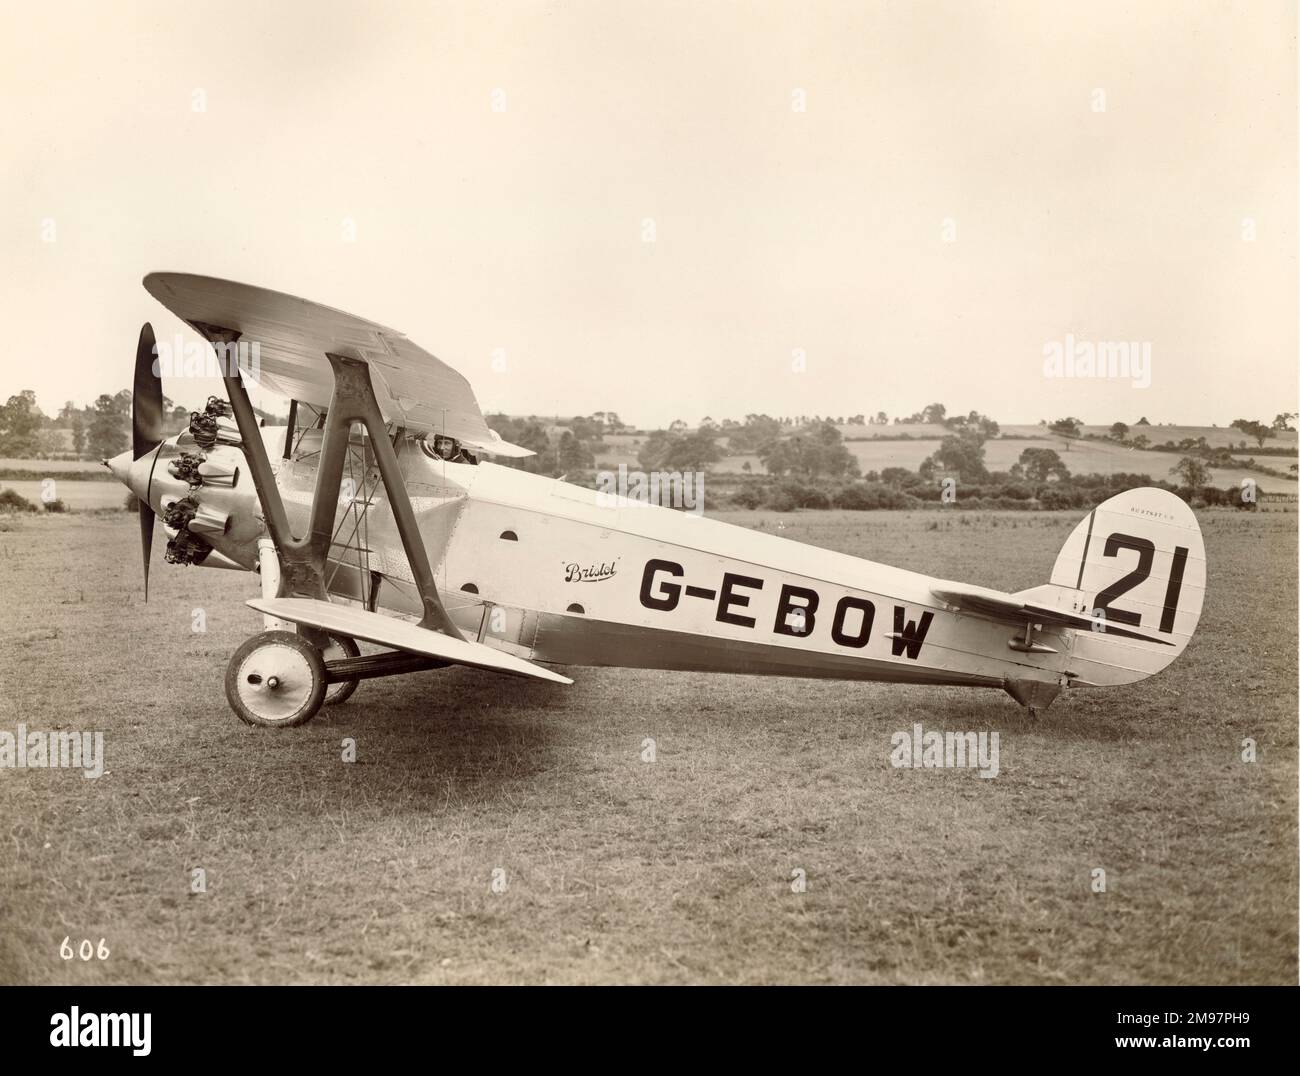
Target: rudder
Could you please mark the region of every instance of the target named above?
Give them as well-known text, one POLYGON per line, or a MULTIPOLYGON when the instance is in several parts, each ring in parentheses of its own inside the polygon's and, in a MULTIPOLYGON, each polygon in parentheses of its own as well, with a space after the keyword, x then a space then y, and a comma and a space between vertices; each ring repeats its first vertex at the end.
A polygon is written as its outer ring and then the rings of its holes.
POLYGON ((1072 679, 1077 684, 1112 685, 1136 682, 1164 669, 1187 647, 1200 618, 1206 581, 1205 547, 1195 515, 1185 501, 1169 491, 1148 487, 1126 491, 1100 504, 1076 526, 1058 554, 1049 585, 1024 593, 1055 607, 1083 613, 1094 620, 1096 630, 1076 632, 1070 656, 1072 679), (1148 637, 1141 639, 1106 631, 1109 627, 1148 637))

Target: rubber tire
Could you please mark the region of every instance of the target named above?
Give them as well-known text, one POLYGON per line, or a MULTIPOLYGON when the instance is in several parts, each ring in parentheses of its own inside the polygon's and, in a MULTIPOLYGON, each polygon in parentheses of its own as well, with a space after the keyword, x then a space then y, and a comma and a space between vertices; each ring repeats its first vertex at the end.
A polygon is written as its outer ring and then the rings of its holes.
POLYGON ((240 719, 251 725, 270 728, 295 727, 306 723, 318 712, 323 703, 326 690, 324 662, 320 651, 295 633, 286 631, 268 631, 249 638, 236 651, 228 664, 225 679, 225 691, 228 703, 240 719), (278 646, 287 647, 303 657, 311 679, 309 691, 302 705, 289 718, 269 719, 259 715, 248 708, 238 691, 238 679, 241 668, 248 657, 259 649, 278 646))
MULTIPOLYGON (((332 706, 341 704, 349 699, 360 683, 360 679, 350 679, 327 685, 326 690, 324 704, 332 706)), ((328 633, 331 644, 338 646, 349 657, 360 657, 360 650, 355 640, 349 637, 332 633, 328 633)))

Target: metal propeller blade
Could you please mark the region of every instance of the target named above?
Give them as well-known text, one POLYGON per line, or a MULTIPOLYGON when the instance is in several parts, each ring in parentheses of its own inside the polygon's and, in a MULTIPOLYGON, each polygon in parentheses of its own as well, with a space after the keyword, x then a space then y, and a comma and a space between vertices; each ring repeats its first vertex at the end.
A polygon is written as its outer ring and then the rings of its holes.
POLYGON ((147 603, 151 553, 154 531, 155 513, 149 505, 142 501, 138 505, 141 542, 143 556, 144 598, 147 603))
POLYGON ((154 371, 155 355, 155 337, 151 324, 146 322, 141 329, 137 347, 134 374, 132 405, 133 458, 139 459, 164 439, 163 395, 160 376, 154 371))
MULTIPOLYGON (((132 444, 133 458, 138 460, 158 445, 163 439, 163 397, 160 375, 155 372, 155 337, 151 324, 146 321, 141 330, 137 346, 134 372, 132 406, 132 444)), ((140 499, 138 505, 143 564, 145 601, 147 602, 150 562, 155 520, 155 512, 145 499, 140 499)))

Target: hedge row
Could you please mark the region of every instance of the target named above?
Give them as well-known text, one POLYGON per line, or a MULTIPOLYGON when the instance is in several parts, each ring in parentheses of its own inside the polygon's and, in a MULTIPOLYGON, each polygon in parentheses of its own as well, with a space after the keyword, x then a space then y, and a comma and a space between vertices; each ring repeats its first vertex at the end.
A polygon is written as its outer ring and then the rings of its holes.
MULTIPOLYGON (((1123 490, 1147 485, 1169 490, 1195 506, 1218 505, 1250 509, 1255 505, 1243 499, 1242 490, 1235 485, 1224 488, 1208 487, 1194 491, 1180 489, 1168 483, 1154 482, 1142 475, 1139 482, 1108 481, 1034 485, 1026 483, 987 485, 970 484, 951 487, 948 495, 938 484, 920 484, 901 489, 876 482, 858 482, 830 488, 788 480, 774 483, 753 482, 724 498, 709 498, 710 507, 781 510, 834 508, 852 510, 915 509, 940 506, 968 509, 1031 510, 1086 509, 1123 490)), ((1120 476, 1099 476, 1106 480, 1120 476)))
MULTIPOLYGON (((38 506, 12 489, 2 489, 0 493, 0 513, 8 514, 21 513, 34 513, 40 510, 38 506)), ((67 511, 66 505, 60 498, 43 504, 45 512, 59 513, 67 511)))

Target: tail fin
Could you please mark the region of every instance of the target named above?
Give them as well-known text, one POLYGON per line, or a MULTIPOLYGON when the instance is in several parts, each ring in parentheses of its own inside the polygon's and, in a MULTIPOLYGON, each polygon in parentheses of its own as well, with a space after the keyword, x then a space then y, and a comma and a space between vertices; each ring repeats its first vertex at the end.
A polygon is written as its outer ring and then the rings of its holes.
POLYGON ((1049 584, 1016 596, 1093 617, 1097 630, 1076 632, 1068 661, 1073 681, 1081 685, 1115 685, 1137 682, 1164 669, 1186 648, 1199 621, 1207 578, 1204 544, 1194 513, 1184 501, 1168 491, 1147 487, 1124 492, 1100 504, 1071 532, 1056 561, 1049 584), (1108 626, 1125 628, 1150 640, 1105 631, 1108 626))

